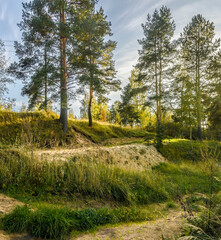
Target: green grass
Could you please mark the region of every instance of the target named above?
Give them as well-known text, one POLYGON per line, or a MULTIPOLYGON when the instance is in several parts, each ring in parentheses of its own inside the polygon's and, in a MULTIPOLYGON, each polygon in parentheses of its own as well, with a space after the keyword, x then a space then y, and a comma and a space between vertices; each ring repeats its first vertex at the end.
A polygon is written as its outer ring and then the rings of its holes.
POLYGON ((211 199, 208 195, 204 195, 204 197, 201 196, 200 198, 190 199, 193 201, 189 201, 192 206, 190 207, 194 210, 196 206, 197 207, 195 211, 198 213, 193 216, 195 217, 188 218, 188 225, 184 225, 182 229, 181 237, 189 237, 186 239, 208 240, 216 240, 221 239, 221 206, 220 201, 221 203, 221 197, 220 193, 218 194, 213 194, 212 198, 211 199), (210 206, 209 201, 212 200, 212 204, 210 206))
POLYGON ((161 202, 168 199, 167 193, 159 186, 152 181, 153 177, 150 171, 141 173, 131 169, 122 169, 116 166, 94 162, 87 161, 81 162, 75 162, 71 160, 66 162, 57 162, 39 161, 17 150, 10 150, 0 149, 0 190, 7 191, 11 189, 17 189, 17 191, 26 192, 34 196, 43 194, 62 195, 71 195, 75 194, 114 201, 125 204, 138 203, 145 204, 155 202, 161 202))
MULTIPOLYGON (((88 197, 107 200, 127 205, 134 204, 148 204, 167 201, 169 199, 175 199, 178 191, 182 195, 198 191, 204 193, 208 192, 208 177, 199 163, 187 163, 183 164, 165 163, 153 168, 153 170, 136 171, 136 169, 124 169, 117 166, 101 163, 98 161, 74 161, 70 160, 65 162, 59 161, 50 162, 36 159, 32 156, 15 149, 0 149, 0 190, 10 192, 26 192, 32 196, 50 195, 65 196, 74 196, 88 197)), ((219 184, 215 180, 215 186, 218 189, 219 184)))
MULTIPOLYGON (((160 151, 164 157, 170 161, 178 163, 179 162, 185 161, 189 161, 198 162, 202 160, 202 151, 204 151, 208 146, 208 150, 211 151, 221 152, 221 143, 217 141, 205 141, 203 142, 186 140, 182 139, 170 139, 164 141, 164 146, 160 151)), ((218 155, 220 162, 221 160, 221 154, 218 155)))
MULTIPOLYGON (((145 137, 145 131, 139 128, 123 128, 119 126, 95 122, 93 127, 89 128, 86 121, 70 120, 69 125, 70 132, 66 135, 61 134, 61 127, 57 116, 52 113, 15 113, 0 111, 0 137, 1 141, 0 150, 0 191, 20 199, 29 204, 30 207, 20 207, 10 214, 4 216, 1 221, 1 228, 10 232, 28 232, 34 236, 55 239, 62 239, 73 232, 92 230, 104 224, 114 224, 122 222, 139 221, 151 219, 158 214, 142 210, 145 206, 156 203, 167 203, 164 209, 166 211, 170 208, 175 208, 173 202, 181 197, 197 193, 208 194, 210 190, 208 173, 205 169, 205 162, 202 162, 202 151, 208 146, 209 151, 221 150, 221 144, 216 142, 207 142, 206 144, 199 142, 186 140, 174 139, 165 141, 161 152, 169 161, 156 166, 151 169, 142 171, 99 162, 100 159, 76 161, 72 160, 66 161, 51 161, 39 160, 34 157, 32 151, 18 145, 24 144, 39 147, 65 146, 74 143, 75 130, 81 133, 94 142, 100 143, 111 138, 136 137, 145 137), (93 200, 99 202, 110 203, 115 208, 88 208, 80 210, 74 210, 63 207, 66 201, 72 199, 93 200), (9 147, 9 143, 15 145, 9 147), (114 206, 121 206, 119 209, 114 206)), ((219 169, 215 174, 213 190, 217 194, 220 190, 221 173, 219 169)))
MULTIPOLYGON (((161 182, 161 184, 172 199, 176 199, 177 195, 182 196, 189 194, 200 193, 209 193, 209 177, 205 172, 201 163, 196 164, 192 163, 183 163, 178 165, 171 163, 164 163, 153 168, 153 172, 157 173, 161 182)), ((214 191, 216 192, 220 191, 220 185, 219 178, 221 178, 221 171, 217 175, 217 181, 214 182, 214 191)))
POLYGON ((51 239, 63 239, 68 235, 75 232, 82 232, 95 229, 99 226, 110 224, 115 224, 125 222, 136 222, 148 220, 153 220, 153 211, 147 210, 143 210, 135 208, 125 208, 111 209, 107 208, 97 209, 89 208, 91 209, 77 210, 73 210, 66 208, 42 207, 36 210, 32 210, 26 206, 22 207, 18 207, 10 214, 6 215, 0 220, 1 228, 2 229, 10 233, 19 232, 29 232, 32 236, 51 239))
POLYGON ((93 127, 89 127, 88 125, 88 121, 84 120, 70 120, 69 125, 70 123, 70 127, 72 127, 81 133, 88 137, 93 141, 97 143, 107 140, 111 138, 135 137, 145 137, 146 133, 145 129, 139 128, 123 127, 116 125, 98 122, 93 122, 93 127))
POLYGON ((74 131, 70 131, 68 135, 62 132, 62 126, 59 121, 58 115, 52 112, 47 113, 42 111, 40 112, 36 112, 18 113, 4 110, 0 110, 0 143, 3 145, 33 145, 36 147, 43 147, 64 146, 73 143, 75 139, 74 137, 75 135, 74 131))
POLYGON ((79 132, 94 142, 99 143, 105 140, 112 138, 135 137, 144 137, 146 133, 145 129, 139 128, 121 127, 121 126, 98 122, 94 122, 93 127, 89 127, 87 121, 79 120, 69 120, 68 124, 69 130, 66 135, 62 130, 62 126, 59 120, 59 116, 51 111, 47 113, 43 111, 36 112, 32 112, 18 113, 4 110, 0 110, 0 143, 3 145, 32 145, 36 147, 49 147, 66 146, 71 145, 76 143, 75 135, 75 131, 79 132))

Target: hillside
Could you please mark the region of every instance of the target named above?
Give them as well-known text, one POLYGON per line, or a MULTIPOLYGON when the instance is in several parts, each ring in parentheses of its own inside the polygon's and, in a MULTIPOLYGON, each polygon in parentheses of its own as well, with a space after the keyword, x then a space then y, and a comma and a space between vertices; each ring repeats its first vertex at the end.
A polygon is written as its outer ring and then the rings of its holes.
POLYGON ((176 235, 180 234, 184 216, 191 214, 195 215, 201 214, 201 204, 205 208, 211 193, 211 178, 213 195, 219 199, 221 174, 219 166, 221 160, 217 153, 221 150, 221 143, 209 141, 203 143, 181 139, 173 139, 165 140, 160 154, 154 146, 145 144, 144 139, 145 135, 153 138, 154 134, 146 133, 144 129, 123 127, 96 122, 92 128, 87 127, 87 121, 69 120, 69 134, 63 134, 57 115, 53 113, 15 113, 7 111, 1 111, 0 134, 1 138, 0 151, 0 229, 12 234, 0 233, 2 239, 15 239, 26 235, 16 235, 24 232, 29 235, 24 239, 32 239, 36 237, 40 239, 78 239, 101 239, 115 236, 124 239, 148 238, 151 234, 153 239, 161 240, 160 235, 174 237, 172 229, 176 235), (97 231, 103 226, 101 230, 91 235, 83 235, 89 231, 97 231), (135 223, 131 226, 121 225, 126 223, 135 223), (164 231, 158 231, 160 226, 164 226, 164 231))
POLYGON ((61 124, 59 121, 59 116, 52 112, 47 113, 43 112, 17 113, 9 111, 0 110, 0 142, 3 144, 16 144, 20 145, 25 144, 32 144, 38 147, 53 147, 73 145, 80 146, 90 145, 92 143, 99 143, 112 138, 123 138, 128 137, 141 138, 146 135, 145 129, 137 128, 123 127, 116 125, 108 124, 99 122, 95 122, 92 128, 88 126, 88 122, 83 120, 69 120, 68 124, 69 130, 68 134, 63 133, 61 124))

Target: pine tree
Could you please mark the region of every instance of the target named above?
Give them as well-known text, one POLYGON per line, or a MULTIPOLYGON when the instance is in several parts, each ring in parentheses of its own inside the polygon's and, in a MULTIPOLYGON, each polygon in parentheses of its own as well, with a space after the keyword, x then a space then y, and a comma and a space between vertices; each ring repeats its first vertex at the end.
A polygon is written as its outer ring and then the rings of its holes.
POLYGON ((133 103, 138 110, 140 112, 143 108, 145 104, 145 100, 146 98, 145 93, 146 92, 142 91, 144 86, 142 81, 138 81, 139 75, 139 70, 136 68, 131 71, 131 76, 129 77, 129 81, 131 88, 132 91, 134 92, 132 98, 133 103))
POLYGON ((8 90, 7 85, 9 83, 13 83, 13 80, 7 76, 6 71, 7 73, 6 62, 7 64, 5 53, 5 47, 3 41, 0 40, 0 101, 1 99, 8 90))
MULTIPOLYGON (((68 131, 68 127, 67 123, 68 117, 68 97, 72 97, 74 91, 72 91, 76 76, 76 69, 73 69, 70 64, 70 53, 75 48, 76 44, 75 34, 78 29, 77 16, 87 12, 85 9, 90 9, 94 7, 95 1, 91 0, 68 1, 66 0, 32 0, 31 2, 23 4, 23 20, 19 25, 19 26, 23 33, 23 38, 24 44, 22 45, 17 44, 17 53, 22 59, 19 63, 20 71, 17 71, 18 75, 24 75, 27 69, 32 70, 32 74, 24 88, 22 93, 30 95, 33 102, 41 96, 44 90, 45 108, 48 100, 48 91, 51 90, 57 98, 60 94, 60 120, 63 126, 64 133, 68 131), (50 89, 53 85, 55 88, 50 89)), ((19 66, 13 65, 14 69, 19 66)))
POLYGON ((111 106, 109 111, 110 113, 110 117, 109 121, 112 123, 116 124, 121 125, 122 121, 120 114, 120 106, 121 102, 119 101, 115 101, 111 106))
MULTIPOLYGON (((158 130, 164 129, 161 127, 162 123, 162 118, 163 102, 165 102, 166 96, 167 91, 169 87, 167 83, 168 77, 168 72, 170 69, 170 65, 172 62, 172 57, 175 51, 175 47, 172 41, 175 29, 175 24, 172 19, 170 9, 164 6, 159 10, 155 10, 152 16, 148 14, 146 23, 142 25, 144 33, 144 38, 138 41, 141 46, 142 46, 142 50, 139 50, 139 57, 137 66, 141 72, 140 76, 143 81, 145 86, 147 89, 148 98, 151 105, 153 105, 153 101, 155 101, 155 110, 157 122, 158 130)), ((161 133, 157 132, 161 137, 161 133)))
POLYGON ((119 106, 119 111, 122 123, 122 124, 127 125, 133 126, 135 122, 135 124, 139 124, 140 122, 139 113, 138 109, 133 103, 133 95, 132 91, 131 86, 132 85, 128 84, 124 87, 121 97, 121 102, 119 106))
POLYGON ((29 109, 33 109, 37 103, 42 102, 40 107, 46 111, 48 110, 48 104, 51 98, 57 97, 57 91, 56 90, 58 82, 56 80, 55 75, 57 68, 55 54, 56 56, 56 50, 51 34, 53 27, 51 24, 48 14, 48 10, 43 1, 37 0, 27 3, 23 3, 23 8, 22 21, 18 25, 22 34, 22 43, 15 42, 15 46, 16 54, 18 58, 18 62, 13 63, 10 67, 9 71, 19 79, 23 79, 24 85, 22 91, 22 95, 29 95, 29 109))
POLYGON ((146 89, 142 81, 139 81, 139 76, 140 74, 139 69, 135 68, 131 71, 131 75, 129 78, 130 85, 132 93, 132 103, 137 110, 139 115, 139 121, 142 127, 146 127, 149 122, 151 119, 151 114, 148 106, 146 106, 146 89))
POLYGON ((118 90, 120 82, 115 79, 115 73, 113 57, 113 51, 116 46, 116 42, 110 40, 105 42, 105 37, 113 35, 111 34, 110 23, 106 19, 102 7, 98 12, 93 9, 88 13, 80 15, 78 20, 79 24, 79 30, 74 37, 77 39, 77 46, 72 54, 72 66, 81 70, 78 76, 78 82, 80 86, 80 91, 85 90, 85 87, 89 89, 88 117, 89 121, 89 126, 92 126, 92 116, 91 112, 92 102, 95 94, 102 96, 108 93, 112 90, 118 90))
POLYGON ((191 23, 186 26, 180 38, 181 45, 181 49, 183 53, 182 59, 183 58, 187 67, 188 74, 190 77, 194 91, 194 106, 196 110, 196 114, 198 130, 198 139, 202 140, 202 121, 204 117, 205 110, 205 106, 203 102, 203 95, 206 94, 206 84, 207 86, 206 77, 206 70, 209 65, 209 60, 216 50, 219 45, 219 41, 214 41, 215 32, 214 31, 214 24, 208 21, 201 15, 197 15, 192 18, 191 23))
POLYGON ((183 55, 182 49, 178 49, 177 54, 176 60, 179 64, 176 64, 176 70, 175 77, 173 83, 171 87, 171 94, 172 105, 174 106, 173 110, 173 120, 179 124, 180 130, 180 137, 184 137, 185 130, 189 128, 189 137, 191 141, 193 137, 192 134, 193 127, 195 126, 196 122, 196 110, 194 104, 194 86, 188 71, 187 64, 186 66, 185 62, 182 57, 183 55))
POLYGON ((207 107, 208 117, 211 129, 215 132, 215 137, 221 141, 221 50, 219 50, 219 52, 214 56, 212 58, 210 62, 209 66, 207 70, 208 76, 208 91, 209 89, 207 96, 206 101, 208 108, 207 107))

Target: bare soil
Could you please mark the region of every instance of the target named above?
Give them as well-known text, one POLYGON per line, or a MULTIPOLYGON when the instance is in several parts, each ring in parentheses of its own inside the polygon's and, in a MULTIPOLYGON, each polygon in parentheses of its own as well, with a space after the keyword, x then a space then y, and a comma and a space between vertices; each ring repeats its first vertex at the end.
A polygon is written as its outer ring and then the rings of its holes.
POLYGON ((123 168, 132 168, 135 170, 143 170, 156 165, 167 160, 152 146, 148 146, 145 144, 131 144, 129 145, 123 145, 110 147, 106 147, 102 146, 82 148, 68 149, 60 149, 42 150, 38 150, 35 155, 42 160, 50 160, 48 161, 61 160, 65 161, 71 159, 75 161, 79 161, 90 160, 102 162, 111 165, 115 165, 119 166, 123 168))
POLYGON ((2 214, 6 214, 11 212, 16 206, 20 206, 24 204, 12 198, 6 196, 2 194, 0 194, 0 217, 1 215, 2 214))

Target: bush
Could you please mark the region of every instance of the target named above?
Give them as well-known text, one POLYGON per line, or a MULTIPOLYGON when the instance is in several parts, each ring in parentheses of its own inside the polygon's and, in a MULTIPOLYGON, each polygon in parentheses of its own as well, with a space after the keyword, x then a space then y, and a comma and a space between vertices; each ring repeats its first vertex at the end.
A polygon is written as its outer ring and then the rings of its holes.
POLYGON ((30 220, 27 227, 26 231, 30 232, 30 234, 36 237, 46 238, 51 239, 64 239, 65 236, 69 234, 73 226, 73 220, 68 217, 70 213, 70 211, 66 209, 45 208, 41 208, 36 211, 31 213, 30 216, 30 220))

